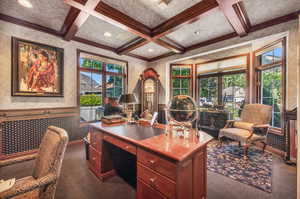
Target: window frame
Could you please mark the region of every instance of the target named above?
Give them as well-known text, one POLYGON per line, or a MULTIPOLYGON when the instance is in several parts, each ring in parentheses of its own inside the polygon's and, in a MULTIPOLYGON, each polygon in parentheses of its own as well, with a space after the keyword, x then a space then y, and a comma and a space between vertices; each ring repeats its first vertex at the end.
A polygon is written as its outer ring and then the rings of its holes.
MULTIPOLYGON (((96 73, 102 75, 102 100, 103 104, 101 105, 104 105, 104 100, 106 96, 106 77, 110 75, 113 76, 123 76, 124 93, 127 93, 128 89, 128 70, 129 66, 127 61, 114 58, 95 53, 77 49, 77 108, 80 112, 80 73, 81 71, 90 72, 96 73), (124 73, 118 73, 110 72, 106 71, 106 64, 110 64, 103 61, 102 70, 83 68, 80 65, 80 54, 82 53, 88 54, 102 58, 109 59, 117 61, 122 62, 124 63, 126 68, 125 67, 124 73)), ((82 122, 85 123, 90 123, 88 122, 82 122)))
POLYGON ((284 37, 277 40, 254 51, 253 56, 254 81, 253 82, 253 101, 257 103, 262 103, 261 100, 261 74, 263 70, 274 68, 279 66, 280 64, 281 68, 281 76, 282 74, 281 81, 281 94, 282 92, 281 99, 282 103, 281 104, 281 128, 271 126, 273 127, 270 128, 271 132, 276 133, 282 135, 284 134, 285 125, 286 101, 286 80, 287 76, 286 63, 286 37, 284 37), (280 61, 275 61, 274 63, 266 64, 261 64, 261 56, 263 52, 267 52, 271 50, 274 50, 278 44, 282 43, 282 57, 280 61))
POLYGON ((199 78, 216 77, 218 78, 218 105, 222 105, 222 96, 223 78, 221 78, 225 75, 238 74, 245 73, 246 79, 246 84, 245 88, 246 90, 245 103, 249 103, 249 99, 250 91, 249 93, 250 79, 250 53, 244 53, 246 54, 242 54, 231 56, 225 57, 218 59, 202 62, 195 64, 195 72, 196 76, 195 81, 195 90, 196 100, 198 103, 199 99, 199 89, 200 87, 199 82, 199 78), (197 72, 198 67, 202 67, 200 66, 204 64, 210 63, 227 60, 237 58, 239 57, 246 57, 246 69, 242 69, 238 70, 221 72, 215 73, 198 75, 197 72))
POLYGON ((194 64, 170 64, 170 93, 169 98, 172 99, 173 97, 173 85, 172 81, 174 78, 185 79, 189 79, 189 88, 190 96, 193 97, 194 95, 194 64), (181 66, 179 67, 189 66, 190 68, 190 75, 188 76, 173 76, 172 74, 172 70, 174 66, 181 66))

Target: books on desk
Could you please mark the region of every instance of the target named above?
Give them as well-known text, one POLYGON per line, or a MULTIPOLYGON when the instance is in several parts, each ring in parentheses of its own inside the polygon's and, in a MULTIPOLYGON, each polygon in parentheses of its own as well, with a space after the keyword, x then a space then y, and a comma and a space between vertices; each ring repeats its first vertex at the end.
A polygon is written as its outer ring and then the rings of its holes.
POLYGON ((121 125, 125 123, 126 121, 122 116, 118 115, 114 115, 110 116, 103 116, 101 120, 103 124, 108 125, 119 125, 117 124, 121 125))

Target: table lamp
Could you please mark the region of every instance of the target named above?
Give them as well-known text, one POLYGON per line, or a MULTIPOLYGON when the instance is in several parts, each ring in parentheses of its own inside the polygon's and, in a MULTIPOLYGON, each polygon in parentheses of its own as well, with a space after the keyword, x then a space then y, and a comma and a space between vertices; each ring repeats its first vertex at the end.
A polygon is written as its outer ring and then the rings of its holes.
POLYGON ((134 104, 133 106, 133 110, 132 111, 128 109, 127 110, 127 106, 128 104, 132 104, 136 103, 137 102, 136 98, 134 94, 122 94, 119 100, 119 104, 123 104, 125 105, 124 109, 126 114, 127 114, 127 118, 128 122, 132 122, 132 112, 136 111, 135 110, 134 104))

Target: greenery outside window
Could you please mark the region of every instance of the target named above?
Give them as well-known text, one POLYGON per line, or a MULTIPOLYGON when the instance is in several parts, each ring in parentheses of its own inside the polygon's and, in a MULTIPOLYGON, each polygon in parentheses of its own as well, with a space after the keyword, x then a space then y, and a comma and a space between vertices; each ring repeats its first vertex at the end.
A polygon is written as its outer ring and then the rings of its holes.
POLYGON ((119 98, 125 91, 125 83, 127 75, 126 73, 127 69, 127 62, 123 61, 117 60, 103 56, 85 52, 81 51, 78 51, 79 53, 78 59, 79 63, 78 69, 79 75, 79 99, 80 113, 81 121, 88 122, 99 120, 102 116, 103 112, 104 98, 107 97, 119 98))
POLYGON ((246 92, 246 82, 245 73, 239 73, 235 74, 227 74, 223 75, 222 80, 222 101, 225 109, 229 111, 232 114, 231 117, 233 119, 239 118, 239 114, 241 109, 242 104, 245 102, 246 92))
POLYGON ((225 110, 229 111, 229 119, 238 119, 240 115, 241 105, 246 102, 247 96, 247 71, 249 64, 249 54, 243 54, 239 55, 197 64, 197 78, 198 76, 197 85, 197 100, 200 107, 206 108, 216 106, 224 106, 225 110))
POLYGON ((199 78, 199 83, 197 84, 201 86, 197 87, 199 88, 199 104, 200 106, 204 106, 204 104, 210 104, 208 105, 218 104, 218 77, 214 77, 214 76, 212 77, 207 77, 199 78))
POLYGON ((179 64, 177 65, 171 65, 171 79, 170 77, 171 83, 171 97, 179 95, 188 95, 192 96, 192 75, 193 77, 192 65, 179 64))
POLYGON ((260 49, 255 52, 256 62, 255 68, 256 70, 256 84, 257 102, 260 103, 272 106, 272 118, 270 124, 273 128, 282 129, 283 127, 283 117, 285 109, 285 75, 285 49, 285 39, 282 39, 260 49))

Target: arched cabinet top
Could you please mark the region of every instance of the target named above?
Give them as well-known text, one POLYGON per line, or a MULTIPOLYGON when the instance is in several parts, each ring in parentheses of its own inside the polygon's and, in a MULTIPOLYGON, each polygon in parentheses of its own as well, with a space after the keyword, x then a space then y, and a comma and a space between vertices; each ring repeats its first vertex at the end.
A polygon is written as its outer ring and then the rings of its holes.
POLYGON ((159 76, 157 72, 152 68, 147 68, 149 69, 145 69, 141 75, 141 79, 144 80, 151 78, 157 80, 158 80, 159 76))

